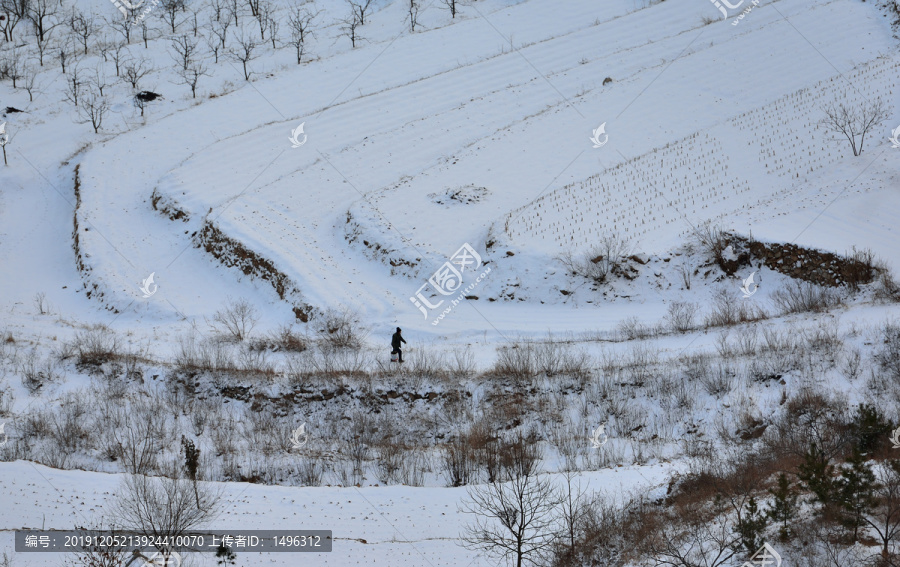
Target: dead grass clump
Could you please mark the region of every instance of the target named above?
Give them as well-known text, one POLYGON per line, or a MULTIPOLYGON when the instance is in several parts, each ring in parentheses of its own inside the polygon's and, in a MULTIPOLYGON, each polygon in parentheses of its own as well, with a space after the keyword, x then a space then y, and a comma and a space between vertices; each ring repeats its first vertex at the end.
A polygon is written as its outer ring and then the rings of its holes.
POLYGON ((365 339, 370 332, 361 324, 359 314, 347 308, 340 310, 330 308, 313 319, 312 324, 319 340, 334 348, 345 348, 358 349, 362 348, 365 339))
POLYGON ((843 298, 837 290, 802 281, 794 281, 789 283, 784 287, 773 292, 772 299, 776 306, 783 314, 813 312, 822 312, 843 303, 843 298))
POLYGON ((713 300, 713 310, 706 316, 705 323, 706 327, 732 326, 740 323, 753 322, 765 319, 769 316, 763 308, 742 298, 738 298, 734 291, 726 288, 721 288, 715 294, 713 300))
POLYGON ((622 270, 626 258, 631 252, 631 242, 626 238, 614 233, 609 233, 601 236, 599 242, 577 257, 570 252, 563 253, 558 259, 571 274, 591 279, 598 283, 604 283, 611 273, 622 270))
POLYGON ((117 360, 120 356, 120 346, 117 338, 111 330, 104 326, 98 326, 91 329, 78 332, 66 350, 75 355, 77 365, 83 367, 92 367, 96 368, 107 362, 117 360))

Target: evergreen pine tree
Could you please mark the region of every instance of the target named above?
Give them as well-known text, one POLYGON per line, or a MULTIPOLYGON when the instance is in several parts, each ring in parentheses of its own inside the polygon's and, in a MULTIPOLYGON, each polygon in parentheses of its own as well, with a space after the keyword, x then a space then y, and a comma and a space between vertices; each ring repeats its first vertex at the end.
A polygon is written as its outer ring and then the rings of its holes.
POLYGON ((787 541, 791 535, 791 523, 795 518, 797 511, 797 503, 799 495, 794 489, 787 477, 784 473, 780 473, 777 480, 777 488, 769 490, 774 499, 766 511, 766 516, 774 523, 779 523, 779 538, 783 541, 787 541))
POLYGON ((805 485, 807 489, 815 495, 817 501, 827 507, 836 501, 836 489, 834 475, 834 466, 830 463, 830 459, 813 442, 798 469, 798 477, 805 485))
POLYGON ((857 541, 858 537, 859 527, 865 524, 864 516, 873 509, 876 504, 875 491, 878 486, 873 472, 867 463, 865 457, 855 448, 851 455, 847 460, 847 466, 842 467, 840 479, 836 482, 841 506, 844 512, 842 524, 853 532, 853 541, 857 541))
POLYGON ((768 524, 768 520, 765 514, 760 511, 755 498, 751 496, 748 501, 746 507, 746 511, 737 525, 736 530, 741 539, 741 542, 748 554, 753 554, 762 544, 761 536, 768 524))
POLYGON ((859 452, 865 455, 874 452, 887 440, 893 426, 875 406, 864 404, 859 404, 850 424, 850 428, 859 452))

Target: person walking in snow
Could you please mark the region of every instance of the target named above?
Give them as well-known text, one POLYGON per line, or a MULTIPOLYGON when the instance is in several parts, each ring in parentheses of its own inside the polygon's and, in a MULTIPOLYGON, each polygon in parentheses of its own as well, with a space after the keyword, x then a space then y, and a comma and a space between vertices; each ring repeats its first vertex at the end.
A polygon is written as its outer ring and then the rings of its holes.
POLYGON ((401 343, 406 343, 405 339, 401 335, 401 328, 397 327, 395 332, 392 336, 391 342, 392 350, 391 354, 398 354, 398 362, 402 364, 402 356, 401 343))

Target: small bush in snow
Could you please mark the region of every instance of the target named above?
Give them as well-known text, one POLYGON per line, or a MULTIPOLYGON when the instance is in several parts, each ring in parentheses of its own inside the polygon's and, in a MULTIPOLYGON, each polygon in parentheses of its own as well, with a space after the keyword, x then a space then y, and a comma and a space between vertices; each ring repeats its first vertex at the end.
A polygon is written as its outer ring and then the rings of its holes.
POLYGON ((671 329, 676 332, 684 332, 694 328, 696 314, 699 309, 697 303, 675 301, 669 304, 666 319, 671 329))
POLYGON ((353 311, 348 309, 339 310, 330 308, 314 319, 313 324, 317 337, 322 341, 332 347, 360 349, 364 341, 368 334, 368 330, 361 324, 359 315, 353 311))
POLYGON ((842 297, 837 290, 802 281, 793 281, 772 293, 772 300, 782 313, 793 313, 816 312, 824 311, 842 303, 842 297))
POLYGON ((256 309, 247 301, 243 299, 235 301, 231 299, 224 308, 216 312, 213 318, 213 325, 214 330, 221 334, 228 336, 232 339, 239 342, 247 339, 250 333, 255 326, 258 320, 258 315, 256 309))
POLYGON ((575 275, 592 279, 598 283, 604 283, 612 272, 622 267, 623 262, 631 250, 631 244, 628 239, 613 233, 602 235, 599 242, 577 257, 570 252, 564 253, 558 259, 568 271, 575 275))

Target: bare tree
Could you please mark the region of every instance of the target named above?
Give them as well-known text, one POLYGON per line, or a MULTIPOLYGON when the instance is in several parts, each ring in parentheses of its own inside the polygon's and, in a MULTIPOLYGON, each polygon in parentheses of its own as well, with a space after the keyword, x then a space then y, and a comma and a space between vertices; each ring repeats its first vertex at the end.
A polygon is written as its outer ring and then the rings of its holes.
MULTIPOLYGON (((130 44, 130 38, 132 29, 131 18, 125 19, 113 16, 111 19, 105 19, 106 23, 122 36, 126 44, 130 44)), ((116 12, 116 16, 120 16, 118 12, 116 12)))
POLYGON ((241 0, 229 0, 228 11, 234 24, 239 27, 240 25, 239 17, 243 14, 241 0))
POLYGON ((33 96, 34 92, 39 92, 40 86, 36 82, 38 73, 34 66, 27 61, 26 61, 24 66, 23 75, 23 87, 28 93, 30 102, 33 102, 33 96))
MULTIPOLYGON (((39 64, 43 66, 44 55, 48 50, 52 50, 55 42, 51 38, 49 32, 42 36, 38 35, 37 29, 33 27, 32 29, 35 36, 35 43, 39 58, 39 64)), ((64 41, 59 45, 67 45, 68 42, 64 41)))
POLYGON ((162 0, 160 4, 161 9, 160 13, 160 17, 164 20, 171 30, 172 35, 177 32, 176 28, 180 22, 178 22, 178 13, 184 11, 186 6, 184 0, 162 0))
POLYGON ((141 37, 143 42, 146 50, 148 47, 148 43, 151 38, 151 32, 157 29, 150 26, 145 18, 140 21, 141 37))
POLYGON ((213 318, 213 328, 218 332, 230 335, 235 341, 242 341, 247 338, 258 320, 258 318, 255 308, 247 301, 242 299, 235 301, 229 301, 225 308, 216 312, 213 318))
POLYGON ((897 540, 898 535, 900 535, 900 460, 890 460, 883 463, 877 471, 878 481, 875 494, 876 500, 876 505, 873 511, 864 517, 864 521, 875 530, 882 543, 882 555, 886 557, 890 552, 890 543, 897 540))
POLYGON ((115 42, 108 50, 109 56, 113 60, 117 77, 119 77, 121 72, 121 68, 123 64, 130 56, 130 54, 125 43, 123 42, 115 42))
POLYGON ((14 37, 14 30, 18 23, 24 19, 27 19, 29 0, 0 0, 0 12, 6 16, 6 20, 0 24, 0 31, 2 31, 6 41, 12 42, 14 37))
POLYGON ((556 538, 558 519, 557 506, 561 499, 548 477, 539 477, 532 466, 525 470, 519 470, 506 481, 498 477, 486 485, 474 485, 468 489, 468 500, 461 505, 461 512, 475 514, 475 520, 464 528, 463 540, 468 548, 513 561, 515 567, 521 567, 526 564, 538 565, 556 538))
POLYGON ((557 537, 556 531, 559 525, 559 514, 557 507, 563 499, 547 475, 539 478, 537 471, 540 454, 531 438, 518 433, 498 456, 501 464, 493 478, 485 485, 475 485, 469 488, 467 500, 460 507, 462 512, 476 515, 474 521, 466 525, 462 539, 467 547, 509 560, 518 567, 528 564, 538 566, 557 537))
POLYGON ((658 514, 648 518, 646 532, 641 543, 643 551, 653 557, 654 565, 673 567, 723 567, 730 564, 731 559, 739 553, 741 538, 730 521, 723 501, 715 500, 710 507, 708 502, 691 503, 685 507, 680 507, 668 510, 660 510, 658 514))
POLYGON ((452 18, 455 18, 458 8, 458 4, 459 4, 458 0, 441 0, 442 3, 450 10, 452 18))
POLYGON ((825 116, 820 123, 830 132, 844 136, 850 144, 854 156, 859 156, 863 150, 865 138, 869 131, 883 123, 890 116, 890 112, 881 98, 870 101, 867 101, 856 106, 850 106, 844 103, 833 102, 823 108, 825 116))
POLYGON ((5 131, 6 127, 5 123, 1 129, 0 127, 0 148, 2 148, 3 157, 5 166, 8 166, 6 147, 9 144, 10 140, 9 134, 5 131))
POLYGON ((190 87, 192 92, 192 98, 196 98, 196 90, 200 77, 204 76, 208 76, 208 69, 205 63, 201 61, 193 60, 188 65, 186 69, 179 71, 179 76, 181 79, 181 83, 190 87))
POLYGON ((229 16, 227 9, 227 4, 226 0, 211 0, 209 4, 212 13, 213 21, 220 21, 224 17, 229 16))
POLYGON ((171 56, 175 62, 180 65, 183 71, 187 71, 189 63, 193 60, 194 54, 198 47, 197 42, 188 35, 181 35, 171 39, 171 47, 175 54, 171 56))
MULTIPOLYGON (((207 483, 198 483, 196 494, 194 484, 188 479, 180 478, 150 477, 139 475, 129 475, 124 480, 118 491, 112 507, 112 513, 117 525, 151 538, 156 541, 172 540, 206 524, 217 516, 222 496, 207 483)), ((166 560, 171 556, 172 549, 164 546, 158 549, 166 560)))
POLYGON ((341 24, 340 29, 343 35, 350 39, 352 48, 355 48, 358 41, 365 39, 358 35, 358 28, 361 24, 358 13, 353 9, 347 17, 340 21, 341 24))
POLYGON ((419 0, 408 0, 409 3, 408 10, 410 21, 410 29, 411 33, 415 33, 415 28, 418 23, 418 16, 420 8, 420 4, 419 0))
MULTIPOLYGON (((77 60, 77 56, 71 48, 71 44, 68 42, 63 42, 59 47, 59 59, 62 73, 66 75, 66 64, 71 59, 77 60)), ((40 57, 42 57, 43 52, 39 50, 40 57)), ((42 67, 42 60, 41 65, 42 67)))
POLYGON ((88 51, 88 44, 91 37, 96 34, 98 27, 95 21, 93 13, 90 12, 86 14, 73 7, 72 12, 67 22, 68 26, 74 35, 79 38, 82 44, 84 54, 87 55, 88 51))
POLYGON ((582 487, 580 482, 573 487, 574 471, 566 471, 564 475, 565 481, 561 497, 561 516, 568 558, 573 561, 576 556, 576 549, 582 528, 589 511, 589 503, 586 497, 587 490, 582 487))
POLYGON ((191 27, 192 33, 195 38, 198 36, 199 28, 199 16, 202 11, 202 7, 192 7, 187 10, 190 14, 189 20, 191 27))
POLYGON ((313 20, 319 15, 319 11, 314 12, 305 5, 299 6, 295 5, 291 7, 291 11, 288 18, 291 34, 290 44, 296 49, 297 59, 297 64, 301 63, 302 58, 305 48, 306 42, 309 38, 314 36, 313 24, 313 20))
POLYGON ((24 57, 24 53, 14 46, 0 56, 0 78, 7 78, 11 80, 13 88, 17 88, 17 82, 22 78, 24 65, 23 61, 24 57))
POLYGON ((273 50, 277 49, 278 34, 280 27, 280 19, 275 12, 277 12, 277 6, 272 15, 269 16, 269 35, 273 50))
POLYGON ((69 65, 65 74, 66 78, 66 99, 73 103, 74 106, 79 106, 79 99, 85 80, 84 73, 81 69, 79 60, 73 59, 69 65))
POLYGON ((149 100, 141 95, 142 94, 138 93, 133 96, 133 105, 140 110, 141 116, 142 118, 144 115, 145 107, 149 104, 149 100))
POLYGON ((35 33, 40 41, 45 41, 49 33, 61 23, 58 19, 57 16, 61 3, 57 0, 28 0, 28 4, 27 17, 33 25, 35 33))
POLYGON ((77 108, 82 123, 90 123, 97 134, 102 126, 103 119, 110 109, 109 102, 92 87, 94 86, 89 86, 86 93, 83 94, 81 101, 77 108))
POLYGON ((258 46, 255 40, 250 37, 241 28, 240 32, 235 34, 237 45, 232 47, 229 51, 231 57, 242 64, 243 72, 246 81, 249 81, 252 74, 248 67, 248 63, 258 57, 254 52, 258 46))
POLYGON ((143 57, 127 61, 123 66, 122 78, 131 85, 133 90, 138 90, 138 84, 143 78, 153 72, 154 70, 150 65, 149 61, 143 57))
POLYGON ((374 0, 346 0, 350 6, 352 11, 358 15, 359 25, 365 25, 365 19, 368 12, 373 4, 374 0))
POLYGON ((220 18, 210 21, 208 26, 211 33, 210 35, 218 39, 220 45, 223 50, 226 48, 227 32, 233 20, 231 12, 224 13, 220 18))
MULTIPOLYGON (((209 50, 214 56, 214 63, 218 63, 219 53, 222 47, 220 40, 211 29, 207 33, 203 33, 203 37, 209 50)), ((208 24, 210 28, 216 23, 213 21, 208 24)))
POLYGON ((98 62, 91 75, 90 80, 92 87, 96 89, 101 97, 104 96, 103 90, 110 84, 106 72, 105 67, 102 62, 98 62))
POLYGON ((266 33, 269 29, 270 25, 271 16, 274 12, 274 8, 271 2, 267 0, 256 0, 257 4, 256 12, 254 15, 257 19, 260 31, 261 42, 266 40, 266 33))

